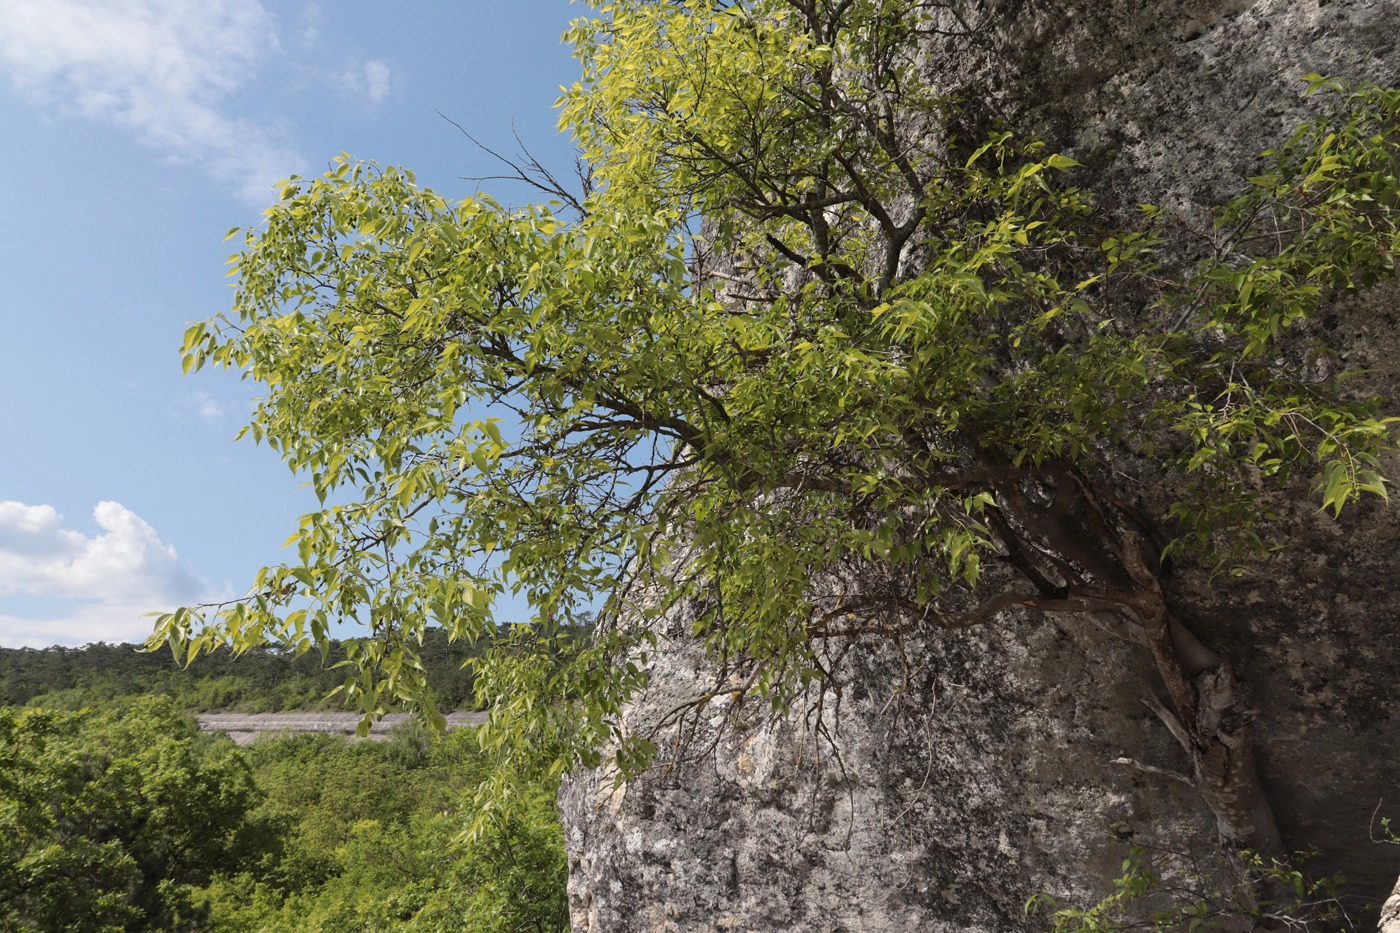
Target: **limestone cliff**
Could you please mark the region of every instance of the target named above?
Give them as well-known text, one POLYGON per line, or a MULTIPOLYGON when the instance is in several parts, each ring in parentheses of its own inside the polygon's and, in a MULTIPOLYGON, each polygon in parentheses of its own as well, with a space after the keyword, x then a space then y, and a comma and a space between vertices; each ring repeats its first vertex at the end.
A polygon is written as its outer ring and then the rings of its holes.
MULTIPOLYGON (((607 774, 577 774, 564 789, 574 929, 594 933, 651 930, 1017 930, 1045 927, 1022 908, 1036 891, 1082 906, 1108 894, 1130 848, 1142 845, 1162 865, 1198 862, 1212 879, 1213 818, 1194 790, 1171 775, 1187 769, 1179 747, 1144 703, 1157 684, 1147 652, 1110 620, 1013 612, 965 633, 931 632, 895 644, 870 642, 851 648, 838 690, 797 716, 775 720, 717 699, 648 775, 616 788, 607 774)), ((1192 0, 1155 4, 1117 0, 956 0, 945 5, 945 31, 928 46, 929 81, 962 93, 1021 132, 1041 135, 1086 165, 1081 178, 1110 207, 1152 202, 1168 208, 1187 230, 1238 188, 1258 156, 1309 113, 1300 76, 1315 71, 1354 81, 1400 84, 1400 0, 1192 0)), ((1288 847, 1320 850, 1305 871, 1349 876, 1346 903, 1363 929, 1400 873, 1400 848, 1373 842, 1375 813, 1400 818, 1400 795, 1392 760, 1400 740, 1393 676, 1400 667, 1400 527, 1394 505, 1368 502, 1334 523, 1301 490, 1278 501, 1287 548, 1243 578, 1222 581, 1185 567, 1172 581, 1170 597, 1190 629, 1231 662, 1253 709, 1260 770, 1288 847)), ((1359 390, 1393 394, 1400 371, 1400 304, 1393 290, 1335 306, 1321 325, 1346 366, 1370 370, 1359 390)), ((629 726, 643 732, 713 682, 703 655, 690 642, 683 610, 670 617, 664 650, 653 658, 652 686, 629 710, 629 726)))

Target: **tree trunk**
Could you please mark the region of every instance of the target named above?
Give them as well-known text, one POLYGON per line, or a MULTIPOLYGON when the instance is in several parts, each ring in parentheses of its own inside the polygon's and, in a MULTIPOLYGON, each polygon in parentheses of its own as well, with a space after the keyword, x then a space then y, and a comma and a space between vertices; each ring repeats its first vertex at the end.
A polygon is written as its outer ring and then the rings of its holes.
POLYGON ((1251 851, 1267 860, 1282 862, 1287 856, 1269 799, 1258 776, 1252 749, 1252 712, 1246 709, 1228 660, 1190 676, 1172 633, 1173 622, 1155 580, 1153 590, 1139 605, 1139 623, 1146 636, 1159 673, 1171 701, 1171 709, 1158 702, 1150 704, 1186 752, 1192 765, 1196 787, 1214 814, 1222 841, 1230 846, 1251 851))

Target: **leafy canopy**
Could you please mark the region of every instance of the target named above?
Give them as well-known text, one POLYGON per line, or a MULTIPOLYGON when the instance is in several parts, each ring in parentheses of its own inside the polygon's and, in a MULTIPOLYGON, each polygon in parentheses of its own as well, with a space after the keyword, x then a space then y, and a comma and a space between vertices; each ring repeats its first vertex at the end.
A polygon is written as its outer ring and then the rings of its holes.
POLYGON ((190 929, 200 919, 192 891, 219 873, 255 864, 267 839, 266 826, 248 817, 260 796, 245 765, 208 736, 200 736, 196 725, 164 698, 143 698, 112 705, 102 713, 0 709, 0 834, 5 847, 0 863, 0 930, 30 933, 49 931, 96 933, 190 929))
POLYGON ((225 933, 333 933, 369 929, 378 933, 555 933, 568 928, 563 834, 553 804, 554 788, 528 787, 510 814, 496 814, 469 843, 459 838, 463 821, 470 818, 472 793, 489 769, 470 731, 430 734, 419 723, 408 723, 387 741, 350 743, 328 734, 268 737, 240 751, 265 797, 255 816, 279 829, 275 845, 263 849, 264 862, 241 872, 227 871, 193 894, 208 909, 204 929, 225 933))
POLYGON ((247 598, 161 616, 153 636, 190 658, 218 643, 324 645, 333 619, 363 623, 371 635, 349 646, 347 692, 368 715, 425 696, 417 644, 430 623, 468 640, 495 629, 492 605, 503 592, 525 593, 538 615, 478 664, 477 686, 496 707, 488 742, 543 736, 558 769, 610 748, 624 770, 644 766, 653 747, 620 729, 619 708, 644 682, 649 620, 685 601, 691 626, 737 691, 756 691, 780 707, 829 672, 818 647, 834 637, 980 622, 1011 603, 1058 609, 1126 598, 1121 568, 1143 556, 1144 518, 1114 478, 1125 463, 1162 479, 1174 499, 1169 548, 1204 554, 1228 570, 1267 547, 1266 485, 1309 476, 1329 508, 1384 491, 1378 461, 1396 443, 1377 399, 1347 395, 1334 367, 1318 364, 1304 336, 1328 295, 1394 275, 1398 91, 1330 87, 1332 113, 1300 129, 1220 217, 1209 253, 1184 270, 1157 209, 1114 223, 1072 182, 1074 161, 1009 133, 922 77, 935 12, 912 0, 616 1, 570 28, 584 76, 559 102, 589 173, 581 195, 555 187, 554 202, 513 209, 482 195, 454 203, 416 184, 410 171, 341 160, 321 178, 291 178, 260 229, 241 231, 232 311, 186 331, 184 365, 233 367, 265 391, 246 430, 308 478, 323 501, 288 541, 296 557, 260 572, 247 598), (555 633, 602 600, 604 617, 638 620, 562 647, 555 633), (1048 526, 1071 494, 1092 504, 1071 534, 1048 526))

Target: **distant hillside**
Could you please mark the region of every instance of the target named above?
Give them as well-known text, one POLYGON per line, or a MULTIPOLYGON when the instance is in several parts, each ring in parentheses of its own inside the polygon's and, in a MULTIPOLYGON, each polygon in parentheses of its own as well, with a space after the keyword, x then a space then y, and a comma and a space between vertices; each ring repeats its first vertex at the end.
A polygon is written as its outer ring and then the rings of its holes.
MULTIPOLYGON (((342 709, 340 699, 326 695, 344 681, 345 671, 322 667, 320 655, 314 651, 295 658, 290 652, 266 648, 253 650, 236 657, 224 648, 200 657, 188 668, 181 668, 167 650, 147 654, 138 645, 97 643, 80 648, 0 649, 0 706, 40 705, 68 709, 99 705, 118 697, 137 695, 167 695, 185 709, 197 712, 219 711, 253 713, 342 709)), ((439 708, 446 710, 472 709, 472 674, 465 662, 487 649, 485 644, 450 643, 442 629, 429 629, 422 652, 439 708)))

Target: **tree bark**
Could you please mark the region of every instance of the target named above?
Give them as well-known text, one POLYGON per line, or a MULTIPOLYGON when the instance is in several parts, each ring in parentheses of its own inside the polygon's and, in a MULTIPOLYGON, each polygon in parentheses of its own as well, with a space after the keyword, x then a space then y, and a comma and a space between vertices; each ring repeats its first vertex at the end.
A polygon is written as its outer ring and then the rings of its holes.
MULTIPOLYGON (((1287 855, 1268 796, 1259 777, 1253 754, 1252 725, 1254 714, 1244 706, 1243 697, 1228 661, 1222 660, 1193 674, 1184 661, 1180 645, 1188 631, 1171 616, 1160 582, 1143 561, 1141 547, 1135 541, 1127 551, 1125 564, 1140 592, 1133 607, 1172 705, 1170 709, 1158 702, 1152 707, 1190 758, 1197 789, 1214 814, 1221 840, 1232 847, 1251 851, 1267 861, 1283 862, 1287 855)), ((1210 652, 1192 652, 1197 663, 1210 656, 1210 652)))

